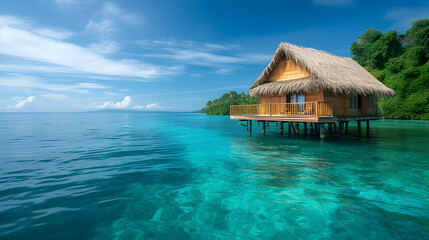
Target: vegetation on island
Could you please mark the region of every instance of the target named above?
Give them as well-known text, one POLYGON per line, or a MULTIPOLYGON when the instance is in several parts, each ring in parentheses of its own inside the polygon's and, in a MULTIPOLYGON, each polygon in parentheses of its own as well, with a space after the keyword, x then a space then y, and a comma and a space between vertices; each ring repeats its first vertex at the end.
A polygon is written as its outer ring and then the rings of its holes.
MULTIPOLYGON (((412 27, 403 34, 399 34, 394 29, 383 34, 381 31, 370 29, 366 30, 364 34, 358 37, 358 41, 352 43, 350 50, 354 60, 360 64, 384 84, 396 92, 396 97, 392 98, 379 98, 379 114, 387 118, 406 119, 429 119, 429 19, 421 19, 411 22, 412 27)), ((198 112, 215 115, 229 114, 230 105, 258 104, 259 100, 251 97, 243 93, 238 94, 234 91, 223 94, 220 98, 207 102, 206 107, 198 112)))
POLYGON ((196 112, 203 113, 205 113, 211 115, 229 115, 230 113, 230 106, 233 105, 242 105, 255 104, 259 104, 259 99, 251 97, 243 92, 240 94, 234 91, 230 91, 229 93, 225 93, 219 98, 212 101, 208 101, 205 108, 202 109, 196 112))
POLYGON ((411 23, 412 27, 403 34, 399 34, 394 30, 383 33, 377 30, 371 29, 366 30, 364 34, 358 37, 358 41, 352 43, 350 50, 354 60, 365 68, 379 80, 387 86, 393 89, 396 93, 396 97, 392 98, 379 98, 379 113, 387 118, 414 119, 429 119, 429 19, 416 20, 411 23))

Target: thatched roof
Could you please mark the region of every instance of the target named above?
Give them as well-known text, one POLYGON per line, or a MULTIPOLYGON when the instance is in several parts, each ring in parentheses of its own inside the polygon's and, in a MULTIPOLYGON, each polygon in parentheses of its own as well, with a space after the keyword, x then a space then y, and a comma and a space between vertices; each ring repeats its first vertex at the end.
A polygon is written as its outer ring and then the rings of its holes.
POLYGON ((395 92, 391 89, 385 86, 366 70, 351 58, 341 57, 310 48, 306 48, 286 43, 281 43, 277 49, 272 60, 255 82, 254 82, 249 91, 250 95, 255 97, 264 96, 280 95, 318 91, 324 91, 339 94, 370 95, 376 96, 391 97, 395 96, 395 92), (281 60, 291 60, 300 65, 312 74, 311 76, 303 78, 290 80, 268 81, 269 76, 281 60))

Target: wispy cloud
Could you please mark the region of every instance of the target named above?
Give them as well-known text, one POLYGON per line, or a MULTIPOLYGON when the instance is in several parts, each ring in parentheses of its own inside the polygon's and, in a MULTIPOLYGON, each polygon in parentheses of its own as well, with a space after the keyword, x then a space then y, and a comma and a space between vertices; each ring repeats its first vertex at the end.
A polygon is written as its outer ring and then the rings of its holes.
POLYGON ((268 62, 272 55, 264 54, 251 54, 242 52, 238 45, 225 45, 213 43, 207 43, 192 41, 187 41, 172 39, 167 41, 153 40, 155 41, 143 40, 137 41, 137 44, 148 49, 156 49, 156 52, 142 54, 143 57, 165 59, 171 60, 181 64, 190 65, 195 65, 211 67, 216 67, 219 74, 226 74, 226 71, 220 69, 226 69, 228 64, 240 64, 244 65, 253 64, 258 64, 262 62, 268 62))
POLYGON ((228 90, 248 88, 251 87, 248 85, 243 85, 239 86, 228 86, 219 88, 215 88, 198 90, 186 91, 168 92, 152 93, 148 94, 134 95, 137 96, 154 96, 165 95, 184 94, 190 94, 197 93, 210 92, 228 89, 228 90))
POLYGON ((238 47, 237 45, 224 45, 213 43, 207 43, 194 41, 184 40, 171 39, 169 40, 152 40, 154 41, 146 40, 138 40, 137 43, 138 44, 142 46, 146 46, 151 47, 155 46, 162 47, 173 48, 196 49, 210 51, 224 51, 234 49, 238 47))
POLYGON ((74 35, 74 33, 70 31, 62 29, 56 29, 43 28, 39 29, 36 29, 33 31, 43 36, 61 40, 66 39, 74 35))
POLYGON ((126 96, 122 101, 118 102, 105 102, 104 104, 96 106, 95 108, 100 109, 112 108, 116 109, 120 109, 125 108, 129 106, 131 102, 131 98, 128 96, 126 96))
POLYGON ((97 33, 103 35, 103 36, 116 30, 116 27, 113 21, 109 19, 102 19, 98 21, 93 20, 89 20, 88 24, 86 26, 86 30, 88 31, 97 33))
POLYGON ((39 95, 49 99, 54 100, 65 100, 69 98, 67 95, 57 94, 43 94, 39 95))
POLYGON ((219 54, 211 52, 194 50, 190 49, 185 49, 167 48, 165 53, 159 53, 143 54, 143 56, 153 58, 158 58, 185 61, 189 64, 198 65, 228 64, 234 63, 247 64, 253 64, 257 63, 266 62, 270 59, 271 55, 259 54, 237 54, 227 55, 219 54))
POLYGON ((140 15, 132 13, 120 8, 115 4, 111 2, 105 2, 102 7, 98 14, 93 18, 91 18, 86 26, 87 31, 99 34, 104 38, 111 33, 115 32, 119 29, 118 22, 122 23, 133 24, 138 24, 142 23, 142 18, 140 15))
POLYGON ((14 75, 7 77, 0 77, 0 86, 5 87, 18 88, 22 88, 41 89, 53 91, 66 92, 88 93, 90 89, 106 89, 111 87, 109 86, 103 85, 95 83, 88 83, 66 84, 57 84, 47 83, 36 77, 21 75, 14 75))
POLYGON ((158 104, 156 103, 150 103, 152 104, 147 104, 145 107, 148 109, 154 109, 159 108, 158 104))
POLYGON ((108 41, 104 40, 104 41, 97 43, 93 43, 88 47, 94 52, 96 52, 102 54, 111 54, 117 52, 119 48, 118 43, 115 41, 108 41))
POLYGON ((93 51, 89 48, 82 47, 46 36, 30 30, 17 18, 4 17, 0 16, 0 54, 2 54, 17 58, 22 58, 30 60, 58 65, 70 68, 76 71, 93 74, 135 77, 146 78, 150 78, 154 77, 160 73, 160 68, 154 65, 134 60, 112 60, 100 54, 93 51))
POLYGON ((317 5, 334 6, 345 5, 350 4, 354 2, 354 0, 313 0, 313 3, 317 5))
MULTIPOLYGON (((13 105, 14 110, 15 109, 19 109, 23 107, 25 105, 29 103, 33 102, 33 100, 37 97, 33 96, 29 96, 27 99, 19 101, 14 107, 13 105)), ((12 106, 7 107, 10 108, 12 107, 12 106)))
POLYGON ((126 11, 122 9, 115 4, 111 2, 105 2, 101 11, 103 16, 105 17, 116 18, 125 22, 133 24, 139 24, 143 22, 142 18, 140 15, 126 11))
POLYGON ((388 10, 384 18, 387 20, 393 20, 395 21, 394 26, 391 27, 393 28, 402 31, 404 31, 411 27, 411 22, 417 19, 422 18, 427 18, 429 15, 429 8, 425 7, 421 8, 410 8, 392 9, 388 10))

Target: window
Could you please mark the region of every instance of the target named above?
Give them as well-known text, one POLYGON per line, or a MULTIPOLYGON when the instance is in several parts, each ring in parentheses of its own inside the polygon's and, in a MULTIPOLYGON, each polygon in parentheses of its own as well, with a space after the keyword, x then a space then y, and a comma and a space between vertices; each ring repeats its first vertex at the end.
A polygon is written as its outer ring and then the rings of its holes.
POLYGON ((357 105, 356 107, 356 96, 350 95, 349 98, 349 109, 356 109, 357 105))
POLYGON ((303 94, 299 94, 298 97, 298 101, 296 102, 305 102, 305 95, 303 94))
POLYGON ((353 108, 356 109, 357 107, 357 105, 356 96, 353 96, 353 108))
POLYGON ((367 99, 367 108, 370 109, 374 108, 375 98, 372 96, 368 96, 367 99))
POLYGON ((290 97, 290 103, 296 103, 296 94, 292 94, 290 97))

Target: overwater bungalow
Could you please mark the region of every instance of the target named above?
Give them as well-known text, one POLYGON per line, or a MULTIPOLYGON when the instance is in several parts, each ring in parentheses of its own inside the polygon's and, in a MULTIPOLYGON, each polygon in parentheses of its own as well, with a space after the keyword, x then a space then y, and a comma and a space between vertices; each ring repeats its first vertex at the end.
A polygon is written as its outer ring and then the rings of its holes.
POLYGON ((249 89, 249 95, 260 98, 260 104, 252 105, 235 105, 230 108, 230 118, 248 122, 245 126, 251 131, 253 119, 263 124, 263 132, 268 122, 279 122, 283 133, 283 123, 289 123, 289 131, 298 132, 301 122, 304 126, 305 135, 307 132, 307 123, 310 123, 311 133, 313 133, 313 129, 320 131, 321 137, 324 137, 324 127, 326 123, 329 127, 329 131, 338 129, 340 133, 345 127, 347 130, 349 121, 357 121, 359 134, 362 120, 367 122, 367 130, 369 130, 369 120, 379 120, 377 112, 377 97, 395 97, 395 92, 384 85, 366 70, 351 58, 341 57, 318 50, 293 45, 286 43, 281 43, 277 49, 272 60, 249 89))

